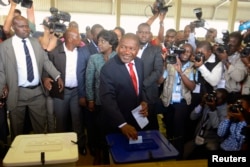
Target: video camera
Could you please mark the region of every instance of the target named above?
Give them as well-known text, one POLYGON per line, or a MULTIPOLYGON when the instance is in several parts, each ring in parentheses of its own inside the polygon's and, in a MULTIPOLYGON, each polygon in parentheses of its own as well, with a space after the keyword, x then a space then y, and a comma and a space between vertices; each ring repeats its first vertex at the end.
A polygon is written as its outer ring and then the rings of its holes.
POLYGON ((237 100, 234 104, 231 104, 230 108, 229 106, 229 111, 233 113, 243 112, 244 110, 244 109, 241 104, 241 100, 237 100))
POLYGON ((179 56, 181 55, 179 54, 185 53, 185 49, 180 47, 174 46, 173 46, 169 48, 169 55, 167 57, 166 62, 169 64, 176 64, 177 60, 176 57, 179 56))
POLYGON ((13 0, 13 2, 17 4, 21 3, 21 6, 27 8, 31 8, 33 3, 33 1, 31 0, 13 0))
POLYGON ((196 53, 194 58, 196 62, 200 62, 202 58, 203 62, 205 58, 205 57, 203 53, 199 52, 197 54, 196 53))
POLYGON ((240 53, 241 56, 239 57, 243 58, 248 57, 250 54, 250 34, 248 34, 244 39, 243 41, 245 45, 245 46, 241 52, 240 53))
POLYGON ((49 17, 48 18, 49 23, 48 27, 54 31, 52 32, 58 33, 62 33, 66 31, 66 24, 65 26, 64 22, 70 22, 71 18, 71 16, 68 12, 58 11, 58 9, 53 7, 52 8, 51 6, 50 11, 52 15, 49 17))
POLYGON ((165 0, 156 0, 153 6, 154 7, 151 7, 152 12, 153 14, 160 13, 166 13, 167 12, 169 7, 172 7, 172 5, 166 5, 165 0))
POLYGON ((222 30, 223 37, 222 38, 223 43, 221 44, 219 44, 218 49, 217 47, 216 52, 221 53, 223 53, 225 50, 228 54, 229 50, 229 44, 228 46, 229 38, 229 34, 228 30, 222 30))
POLYGON ((206 101, 208 102, 212 102, 216 100, 216 91, 212 91, 214 92, 208 94, 205 98, 206 101))
POLYGON ((194 14, 195 13, 198 20, 197 20, 193 22, 196 28, 203 27, 204 27, 205 23, 205 20, 200 18, 202 17, 202 8, 197 8, 193 9, 194 14))

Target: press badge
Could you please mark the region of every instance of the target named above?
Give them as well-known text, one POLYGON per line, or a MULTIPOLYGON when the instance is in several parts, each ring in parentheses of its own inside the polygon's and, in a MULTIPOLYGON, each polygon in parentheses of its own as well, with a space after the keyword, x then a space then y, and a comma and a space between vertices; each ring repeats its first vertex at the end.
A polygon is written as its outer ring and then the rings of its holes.
POLYGON ((172 101, 175 102, 180 103, 181 101, 181 93, 179 92, 175 93, 177 92, 173 93, 172 94, 172 101))
POLYGON ((225 88, 226 81, 223 79, 224 80, 220 80, 217 86, 217 88, 225 88))
POLYGON ((196 86, 194 90, 193 89, 193 93, 200 93, 200 90, 201 86, 199 82, 197 85, 196 83, 196 86))

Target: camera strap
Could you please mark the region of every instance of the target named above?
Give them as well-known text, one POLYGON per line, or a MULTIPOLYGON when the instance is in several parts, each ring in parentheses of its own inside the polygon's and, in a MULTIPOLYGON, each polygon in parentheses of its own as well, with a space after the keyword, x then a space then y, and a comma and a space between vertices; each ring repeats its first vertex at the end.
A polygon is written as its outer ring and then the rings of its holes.
POLYGON ((206 110, 208 109, 204 110, 204 108, 202 109, 203 111, 201 112, 205 112, 203 114, 205 115, 203 116, 201 121, 199 130, 197 134, 199 136, 204 136, 204 131, 205 133, 206 126, 208 123, 209 116, 208 115, 208 110, 206 110))
MULTIPOLYGON (((195 138, 195 142, 197 145, 201 145, 205 144, 205 139, 204 137, 206 126, 208 122, 208 112, 207 110, 204 117, 203 117, 201 121, 199 130, 195 138)), ((203 112, 204 112, 204 108, 203 107, 203 112)))

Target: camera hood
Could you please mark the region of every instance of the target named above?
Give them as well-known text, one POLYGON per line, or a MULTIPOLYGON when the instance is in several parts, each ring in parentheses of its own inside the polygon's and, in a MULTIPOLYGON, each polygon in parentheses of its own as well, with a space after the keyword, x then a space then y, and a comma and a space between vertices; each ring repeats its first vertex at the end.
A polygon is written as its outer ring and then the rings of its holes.
POLYGON ((202 16, 202 8, 197 8, 193 9, 193 11, 196 15, 196 17, 200 20, 202 16))

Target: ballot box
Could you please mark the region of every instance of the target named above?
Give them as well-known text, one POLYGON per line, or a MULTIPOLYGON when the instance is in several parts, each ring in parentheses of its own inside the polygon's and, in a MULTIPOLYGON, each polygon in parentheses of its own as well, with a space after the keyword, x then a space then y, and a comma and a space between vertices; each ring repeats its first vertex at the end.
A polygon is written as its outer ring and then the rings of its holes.
POLYGON ((76 143, 77 141, 77 137, 76 133, 72 132, 66 133, 60 133, 40 134, 20 135, 15 138, 10 147, 6 155, 3 160, 3 166, 43 166, 41 165, 50 166, 74 166, 76 161, 78 160, 78 147, 76 143))
POLYGON ((178 152, 175 148, 159 131, 155 130, 151 131, 139 131, 137 136, 141 136, 141 143, 136 143, 130 144, 129 139, 128 139, 122 134, 110 134, 106 136, 106 139, 108 144, 110 148, 110 152, 112 159, 113 163, 123 163, 144 162, 149 162, 162 160, 175 159, 175 158, 178 154, 178 152))

